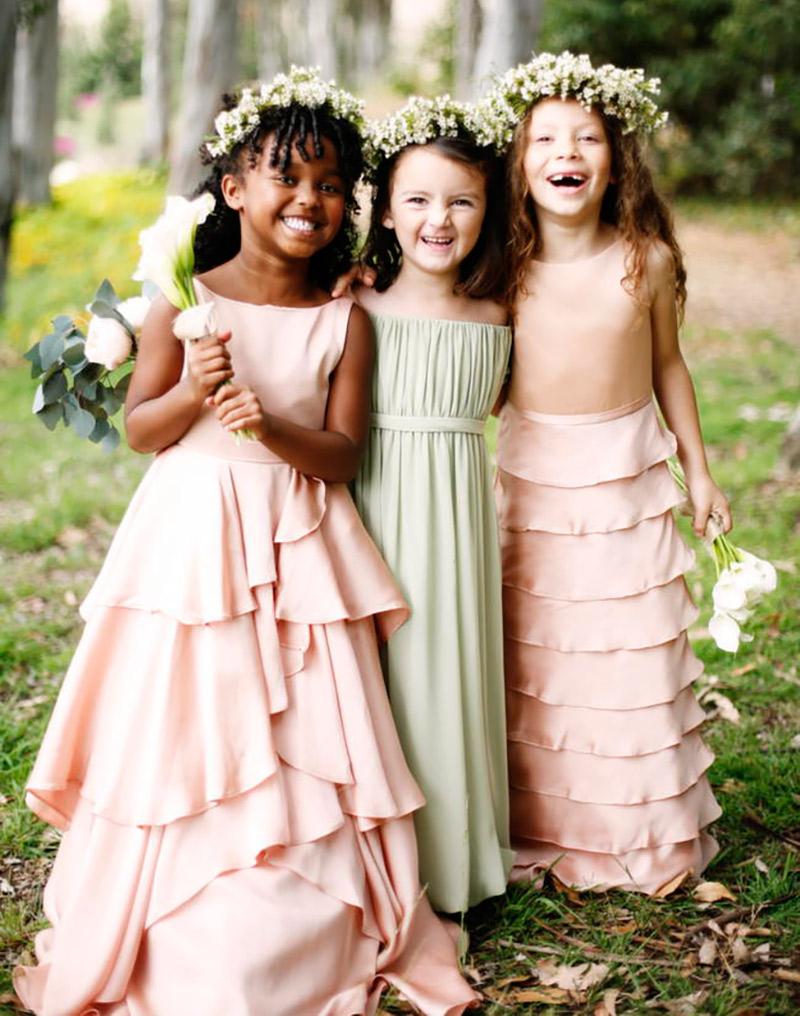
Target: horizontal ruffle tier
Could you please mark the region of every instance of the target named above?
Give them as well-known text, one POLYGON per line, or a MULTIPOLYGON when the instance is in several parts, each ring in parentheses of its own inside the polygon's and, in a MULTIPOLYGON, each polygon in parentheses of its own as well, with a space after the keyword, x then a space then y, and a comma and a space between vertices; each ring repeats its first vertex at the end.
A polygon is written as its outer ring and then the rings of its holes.
POLYGON ((698 615, 682 575, 695 559, 678 534, 671 511, 682 499, 666 465, 676 442, 661 426, 651 401, 643 401, 615 412, 572 417, 544 416, 505 407, 501 419, 496 486, 502 546, 508 730, 513 846, 519 851, 514 878, 530 877, 554 863, 560 878, 583 887, 625 887, 650 892, 679 872, 681 860, 698 872, 713 854, 713 840, 702 829, 720 814, 705 774, 714 757, 698 734, 704 715, 690 686, 703 670, 690 648, 686 630, 698 615))
POLYGON ((255 1010, 288 1016, 347 1016, 374 1011, 382 986, 389 982, 430 1015, 459 1014, 476 997, 459 975, 452 939, 420 893, 412 814, 424 801, 405 764, 383 685, 375 635, 376 620, 387 634, 405 618, 405 604, 360 522, 345 489, 302 477, 285 465, 222 460, 177 446, 157 457, 128 511, 100 575, 82 608, 88 622, 63 686, 28 786, 28 802, 41 817, 67 831, 45 896, 46 913, 53 924, 36 943, 41 965, 17 972, 17 992, 41 1016, 81 1016, 97 1009, 105 1016, 247 1016, 255 1010))

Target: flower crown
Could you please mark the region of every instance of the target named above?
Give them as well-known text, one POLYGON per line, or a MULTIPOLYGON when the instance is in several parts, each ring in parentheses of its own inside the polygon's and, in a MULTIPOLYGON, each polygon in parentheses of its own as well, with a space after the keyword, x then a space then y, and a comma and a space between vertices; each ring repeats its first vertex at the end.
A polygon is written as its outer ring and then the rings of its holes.
POLYGON ((481 147, 499 147, 502 140, 505 123, 491 109, 454 100, 448 94, 431 99, 413 95, 403 108, 379 120, 371 121, 366 125, 364 154, 368 177, 373 178, 380 163, 410 145, 423 145, 440 137, 464 137, 481 147))
POLYGON ((509 70, 497 79, 493 88, 482 102, 489 116, 505 122, 504 143, 509 144, 514 128, 522 119, 532 104, 542 99, 554 97, 575 99, 588 109, 598 105, 603 112, 619 120, 624 133, 637 132, 648 134, 655 132, 667 123, 668 113, 660 111, 651 97, 660 93, 660 78, 646 78, 641 68, 623 69, 608 63, 595 68, 587 54, 576 55, 564 50, 560 55, 543 53, 509 70))
POLYGON ((244 87, 235 108, 220 113, 215 120, 216 134, 205 143, 211 156, 217 157, 231 152, 234 146, 244 141, 250 133, 259 127, 263 111, 270 107, 284 108, 296 104, 312 109, 324 109, 330 116, 349 121, 360 133, 364 126, 364 102, 346 91, 337 87, 333 81, 323 81, 320 68, 299 67, 292 65, 289 74, 279 73, 271 82, 262 84, 259 91, 244 87))

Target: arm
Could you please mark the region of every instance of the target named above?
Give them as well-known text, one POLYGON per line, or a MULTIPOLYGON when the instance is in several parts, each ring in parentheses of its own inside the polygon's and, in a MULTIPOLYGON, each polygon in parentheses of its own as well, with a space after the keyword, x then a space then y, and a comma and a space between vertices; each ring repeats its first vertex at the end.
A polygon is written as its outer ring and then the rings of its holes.
POLYGON ((206 398, 225 380, 231 377, 230 358, 224 344, 230 335, 189 344, 188 349, 172 334, 172 324, 179 311, 161 296, 154 301, 142 328, 136 362, 126 402, 125 419, 129 445, 138 452, 160 451, 180 439, 197 417, 206 398), (181 378, 185 352, 188 359, 188 373, 181 378))
POLYGON ((356 305, 350 312, 344 352, 332 376, 324 430, 306 428, 265 411, 252 390, 234 383, 220 388, 213 397, 218 419, 230 431, 248 428, 265 445, 300 472, 331 482, 349 482, 355 475, 362 459, 369 430, 370 389, 373 363, 373 340, 372 327, 366 312, 356 305))
POLYGON ((732 524, 728 501, 710 475, 701 430, 693 383, 679 346, 677 315, 674 294, 674 280, 671 254, 664 245, 654 245, 648 260, 648 277, 652 301, 650 313, 651 319, 653 366, 653 388, 667 425, 677 438, 677 453, 685 474, 693 509, 693 524, 696 535, 703 536, 711 512, 719 516, 725 532, 729 531, 732 524))

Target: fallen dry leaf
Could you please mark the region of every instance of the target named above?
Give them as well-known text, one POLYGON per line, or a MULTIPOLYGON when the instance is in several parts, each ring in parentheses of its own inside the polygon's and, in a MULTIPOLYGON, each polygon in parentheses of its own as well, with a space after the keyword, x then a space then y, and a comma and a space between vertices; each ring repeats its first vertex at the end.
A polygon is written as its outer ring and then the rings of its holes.
POLYGON ((604 992, 602 1001, 594 1008, 593 1016, 617 1016, 616 1001, 620 993, 618 989, 609 989, 604 992))
POLYGON ((676 999, 659 1003, 657 1004, 666 1009, 674 1016, 693 1016, 706 999, 708 992, 701 989, 689 995, 676 999))
POLYGON ((528 973, 504 978, 495 983, 495 987, 498 989, 502 989, 512 984, 523 984, 531 981, 535 975, 532 973, 528 973))
POLYGON ((736 900, 736 896, 724 884, 717 882, 700 882, 693 890, 693 895, 696 900, 706 903, 712 903, 721 899, 736 900))
POLYGON ((739 725, 741 721, 741 717, 739 712, 730 699, 721 693, 716 691, 707 691, 701 697, 702 704, 711 703, 716 707, 715 711, 709 714, 709 718, 719 717, 730 722, 735 725, 739 725))
POLYGON ((773 976, 777 979, 791 983, 800 983, 800 971, 789 969, 778 969, 773 972, 773 976))
POLYGON ((537 973, 542 984, 549 986, 553 985, 571 991, 581 991, 600 983, 608 974, 609 968, 606 964, 598 963, 583 963, 571 966, 566 964, 556 964, 550 960, 544 959, 537 962, 537 973))
POLYGON ((553 886, 559 894, 565 895, 571 903, 580 906, 585 906, 586 902, 581 897, 579 891, 563 882, 554 872, 550 871, 549 876, 553 886))
POLYGON ((709 938, 703 941, 698 952, 698 961, 700 965, 709 966, 713 965, 717 958, 718 952, 716 943, 713 939, 709 938))
POLYGON ((509 993, 506 997, 508 1001, 523 1003, 527 1002, 558 1003, 573 1001, 578 1001, 567 991, 554 986, 550 988, 541 988, 519 989, 509 993))
POLYGON ((769 874, 770 870, 766 863, 760 858, 756 858, 753 863, 757 870, 764 874, 769 874))
POLYGON ((754 662, 750 662, 742 666, 736 668, 731 671, 731 675, 736 677, 745 675, 757 669, 758 668, 758 664, 754 662))
POLYGON ((743 964, 749 962, 750 958, 750 951, 743 938, 737 937, 731 942, 731 953, 734 963, 739 964, 743 964))
POLYGON ((677 890, 692 873, 691 869, 687 869, 676 876, 657 889, 653 896, 656 899, 663 899, 667 897, 677 890))

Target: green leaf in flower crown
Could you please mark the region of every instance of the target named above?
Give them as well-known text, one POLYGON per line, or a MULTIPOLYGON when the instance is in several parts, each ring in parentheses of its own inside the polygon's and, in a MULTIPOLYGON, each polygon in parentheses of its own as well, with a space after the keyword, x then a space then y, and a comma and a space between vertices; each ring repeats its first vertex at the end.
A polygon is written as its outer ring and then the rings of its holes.
POLYGON ((56 426, 63 416, 63 408, 60 402, 45 406, 36 414, 49 430, 53 430, 56 426))
POLYGON ((113 308, 119 303, 119 299, 113 286, 108 279, 103 279, 97 290, 92 302, 102 301, 108 304, 113 308))
POLYGON ((44 401, 45 405, 50 405, 59 402, 66 393, 68 388, 66 379, 62 370, 57 370, 46 380, 42 386, 44 401))
POLYGON ((46 370, 55 364, 59 359, 64 349, 65 341, 61 334, 55 333, 50 333, 43 338, 39 344, 39 356, 41 367, 46 370))
POLYGON ((111 426, 105 417, 98 417, 95 421, 95 425, 93 430, 88 439, 93 443, 100 443, 110 430, 111 426))
POLYGON ((109 454, 113 452, 120 443, 120 436, 118 431, 113 425, 109 424, 109 431, 103 438, 101 443, 104 453, 109 454))

